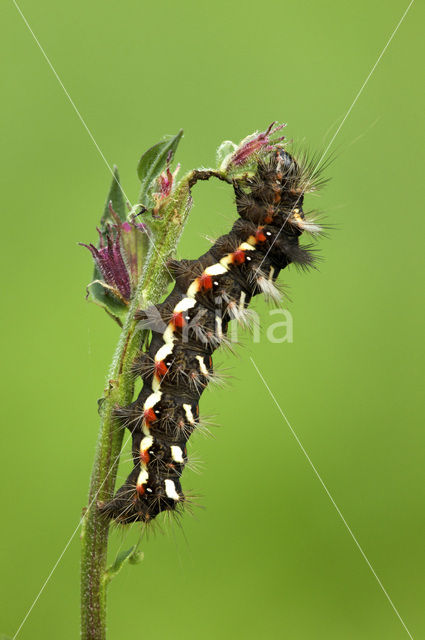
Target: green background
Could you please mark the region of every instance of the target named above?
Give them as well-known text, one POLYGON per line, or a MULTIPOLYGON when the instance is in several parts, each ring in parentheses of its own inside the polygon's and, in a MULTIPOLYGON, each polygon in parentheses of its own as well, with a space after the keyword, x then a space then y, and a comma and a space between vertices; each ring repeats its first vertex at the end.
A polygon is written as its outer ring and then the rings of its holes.
MULTIPOLYGON (((144 542, 145 562, 125 569, 112 583, 109 594, 109 638, 247 638, 399 640, 408 636, 249 360, 255 360, 414 638, 425 637, 423 361, 423 245, 421 103, 420 51, 423 9, 415 3, 331 148, 337 155, 327 174, 333 178, 319 199, 308 203, 325 211, 335 229, 321 242, 321 270, 304 275, 291 269, 280 278, 288 285, 295 331, 293 344, 250 343, 247 336, 237 358, 220 355, 216 359, 234 375, 226 389, 207 392, 200 403, 203 414, 216 414, 221 427, 210 440, 196 438, 192 448, 204 462, 202 475, 185 472, 184 485, 199 494, 203 508, 144 542)), ((93 240, 110 181, 109 172, 11 1, 1 4, 2 181, 2 411, 1 600, 4 604, 0 630, 12 636, 76 526, 85 503, 98 426, 96 399, 100 396, 119 330, 100 309, 85 302, 84 293, 93 271, 89 255, 76 242, 93 240)), ((404 1, 250 2, 82 2, 21 2, 22 9, 109 162, 118 164, 125 191, 137 198, 136 164, 141 152, 165 135, 186 130, 177 155, 184 169, 213 165, 217 145, 224 139, 237 140, 277 119, 288 123, 286 135, 316 150, 324 150, 408 4, 404 1)), ((22 639, 78 638, 79 547, 77 534, 18 637, 22 639)), ((181 257, 196 257, 209 246, 203 235, 226 233, 235 215, 231 190, 221 182, 195 186, 194 205, 178 251, 181 257)), ((139 533, 136 528, 113 532, 112 554, 131 545, 139 533)), ((265 303, 257 301, 265 329, 270 321, 265 303)), ((120 472, 121 480, 130 469, 127 463, 120 472)))

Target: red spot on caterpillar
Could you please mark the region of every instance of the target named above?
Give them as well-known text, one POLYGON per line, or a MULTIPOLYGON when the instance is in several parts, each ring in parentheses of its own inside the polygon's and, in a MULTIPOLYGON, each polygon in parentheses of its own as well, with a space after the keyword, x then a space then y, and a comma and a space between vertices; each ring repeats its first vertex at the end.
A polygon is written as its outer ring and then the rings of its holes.
POLYGON ((136 486, 137 493, 139 496, 143 496, 145 492, 145 488, 143 484, 141 484, 136 486))
POLYGON ((209 368, 211 368, 213 364, 212 358, 213 357, 209 356, 208 365, 209 368))
POLYGON ((149 428, 150 423, 154 422, 157 420, 157 416, 152 408, 151 408, 144 410, 143 418, 144 418, 145 423, 149 428))
POLYGON ((154 366, 155 368, 155 373, 156 373, 158 377, 163 377, 167 373, 168 369, 163 360, 159 360, 161 361, 156 361, 154 366))
POLYGON ((140 451, 140 460, 146 465, 148 464, 150 460, 150 456, 148 451, 146 450, 142 451, 140 451))
POLYGON ((263 232, 263 227, 258 227, 256 231, 255 237, 256 241, 261 243, 266 241, 266 237, 263 232))
POLYGON ((212 277, 209 275, 204 273, 199 277, 199 281, 200 287, 202 291, 207 291, 211 289, 212 289, 213 285, 212 277))
POLYGON ((232 254, 232 262, 235 264, 242 264, 245 260, 245 252, 241 249, 239 249, 232 254))
POLYGON ((175 327, 177 328, 181 328, 184 326, 185 322, 182 312, 174 312, 172 316, 172 320, 175 327))
POLYGON ((273 221, 274 208, 273 207, 269 207, 267 210, 267 214, 264 220, 265 223, 268 224, 272 223, 273 221))

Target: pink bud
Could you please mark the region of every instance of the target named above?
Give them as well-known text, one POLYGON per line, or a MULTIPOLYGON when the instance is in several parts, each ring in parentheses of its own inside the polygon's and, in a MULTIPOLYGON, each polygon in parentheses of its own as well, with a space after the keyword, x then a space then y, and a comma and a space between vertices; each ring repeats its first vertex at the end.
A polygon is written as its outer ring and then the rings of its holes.
POLYGON ((249 136, 242 142, 240 146, 231 157, 228 164, 236 166, 242 165, 249 161, 252 156, 265 148, 268 151, 277 143, 283 140, 285 136, 280 137, 272 141, 270 137, 287 125, 282 124, 277 126, 273 129, 275 122, 272 122, 265 132, 249 136))

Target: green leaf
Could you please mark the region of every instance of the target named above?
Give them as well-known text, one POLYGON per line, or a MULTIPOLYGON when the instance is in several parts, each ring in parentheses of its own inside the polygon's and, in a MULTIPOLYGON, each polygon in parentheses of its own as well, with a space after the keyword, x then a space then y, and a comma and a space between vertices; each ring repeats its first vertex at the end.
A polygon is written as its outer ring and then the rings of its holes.
POLYGON ((218 148, 216 153, 216 157, 217 167, 221 169, 221 166, 225 164, 225 160, 227 160, 234 152, 237 148, 237 145, 231 141, 227 140, 222 142, 218 148))
MULTIPOLYGON (((87 298, 92 302, 105 309, 105 310, 121 327, 128 311, 128 306, 121 300, 114 293, 105 283, 102 283, 98 278, 87 286, 87 298)), ((97 271, 95 268, 95 275, 97 271)))
POLYGON ((174 136, 168 136, 163 140, 154 145, 143 154, 140 159, 137 168, 138 176, 141 182, 141 188, 138 202, 149 208, 153 203, 149 193, 153 182, 166 167, 167 157, 170 151, 175 152, 183 133, 182 129, 174 136))
POLYGON ((144 554, 142 551, 138 551, 135 549, 128 557, 128 562, 129 564, 134 565, 138 564, 142 562, 144 558, 144 554))
POLYGON ((109 202, 112 202, 112 207, 119 217, 124 222, 126 219, 126 207, 121 186, 120 185, 120 180, 117 166, 114 164, 114 174, 106 201, 103 214, 101 220, 101 228, 103 229, 107 222, 116 222, 112 219, 109 207, 109 202))
POLYGON ((117 556, 114 563, 105 571, 104 579, 108 582, 120 572, 122 568, 126 563, 135 565, 142 561, 144 556, 143 552, 137 550, 137 545, 133 545, 130 549, 120 552, 117 556))

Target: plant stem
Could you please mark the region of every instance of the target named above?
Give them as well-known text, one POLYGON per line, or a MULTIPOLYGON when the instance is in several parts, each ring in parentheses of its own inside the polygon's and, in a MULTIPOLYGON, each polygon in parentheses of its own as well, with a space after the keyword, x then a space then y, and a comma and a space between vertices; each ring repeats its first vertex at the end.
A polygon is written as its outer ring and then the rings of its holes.
POLYGON ((87 640, 101 640, 105 639, 106 597, 106 584, 104 576, 106 570, 109 523, 100 513, 97 508, 97 501, 109 500, 113 493, 119 456, 123 437, 123 431, 116 422, 114 412, 116 406, 122 406, 131 402, 133 391, 133 383, 128 366, 134 345, 135 329, 134 313, 130 311, 119 340, 110 372, 110 377, 101 406, 101 423, 95 459, 92 472, 89 495, 89 506, 84 518, 82 532, 81 581, 81 611, 82 639, 87 640))
POLYGON ((110 370, 106 389, 100 405, 101 424, 90 484, 88 507, 83 520, 82 534, 81 577, 81 636, 83 640, 104 640, 106 636, 106 589, 108 581, 105 574, 106 569, 109 522, 99 513, 97 502, 110 500, 113 494, 124 432, 115 416, 116 407, 128 405, 132 400, 134 391, 134 377, 132 365, 147 336, 147 331, 141 331, 134 316, 139 308, 145 308, 148 303, 155 304, 161 299, 170 280, 166 265, 167 260, 172 256, 179 240, 190 209, 190 173, 180 184, 175 192, 172 204, 167 208, 162 220, 155 222, 150 249, 147 256, 144 270, 132 302, 120 336, 110 370))

